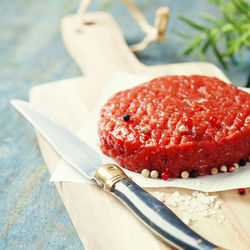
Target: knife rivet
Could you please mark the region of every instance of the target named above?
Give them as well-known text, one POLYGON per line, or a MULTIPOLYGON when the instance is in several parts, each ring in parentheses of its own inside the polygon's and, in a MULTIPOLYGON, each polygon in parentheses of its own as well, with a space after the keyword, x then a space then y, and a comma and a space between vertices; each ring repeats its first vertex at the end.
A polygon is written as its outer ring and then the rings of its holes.
POLYGON ((111 166, 110 165, 109 170, 113 171, 117 169, 115 166, 111 166))
POLYGON ((197 243, 201 243, 202 241, 202 239, 197 239, 197 243))

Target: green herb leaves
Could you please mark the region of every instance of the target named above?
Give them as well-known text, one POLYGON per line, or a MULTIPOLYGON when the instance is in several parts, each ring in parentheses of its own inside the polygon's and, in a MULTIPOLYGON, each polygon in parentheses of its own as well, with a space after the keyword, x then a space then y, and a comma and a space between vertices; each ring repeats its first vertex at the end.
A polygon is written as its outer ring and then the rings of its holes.
POLYGON ((243 48, 250 49, 250 0, 233 0, 229 1, 225 0, 209 0, 209 2, 219 6, 221 10, 221 17, 219 18, 207 14, 203 14, 201 17, 206 25, 199 24, 184 16, 180 16, 180 19, 188 25, 198 31, 200 34, 196 36, 192 36, 177 32, 178 35, 191 41, 188 46, 184 51, 185 56, 186 55, 198 49, 203 58, 210 47, 223 67, 226 69, 228 68, 227 63, 230 58, 233 62, 235 55, 241 55, 243 48))

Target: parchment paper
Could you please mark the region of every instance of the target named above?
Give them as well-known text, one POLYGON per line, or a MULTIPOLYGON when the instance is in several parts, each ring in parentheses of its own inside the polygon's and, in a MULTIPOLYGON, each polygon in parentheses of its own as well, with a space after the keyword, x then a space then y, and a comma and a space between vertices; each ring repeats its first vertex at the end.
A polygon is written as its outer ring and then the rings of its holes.
MULTIPOLYGON (((250 162, 245 167, 241 167, 236 171, 232 173, 220 173, 216 175, 210 175, 201 177, 185 179, 169 179, 166 181, 159 179, 145 178, 139 174, 123 169, 129 177, 130 177, 138 184, 143 187, 178 187, 208 192, 213 192, 246 187, 250 187, 250 162)), ((121 90, 127 89, 144 82, 152 79, 155 77, 134 75, 121 72, 117 72, 113 76, 110 82, 105 89, 103 93, 98 101, 96 106, 83 126, 77 134, 81 138, 94 149, 95 149, 102 159, 104 164, 112 162, 115 163, 112 159, 103 155, 98 146, 97 121, 98 123, 100 109, 111 95, 121 90)), ((60 182, 93 183, 80 174, 80 173, 63 160, 61 160, 54 172, 51 178, 51 181, 60 182)), ((250 93, 249 89, 242 89, 244 90, 250 93)))

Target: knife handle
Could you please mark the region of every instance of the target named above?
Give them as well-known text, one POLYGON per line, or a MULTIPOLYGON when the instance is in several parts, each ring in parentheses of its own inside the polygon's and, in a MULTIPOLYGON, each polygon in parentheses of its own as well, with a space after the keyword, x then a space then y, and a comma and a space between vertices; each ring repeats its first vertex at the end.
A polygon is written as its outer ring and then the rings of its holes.
POLYGON ((168 208, 164 204, 147 192, 141 188, 129 178, 126 178, 116 183, 113 189, 114 194, 128 206, 152 231, 164 241, 177 249, 201 250, 208 249, 206 250, 217 249, 215 250, 221 249, 204 239, 192 230, 185 224, 168 208))
POLYGON ((129 207, 135 214, 143 222, 160 238, 167 243, 177 249, 200 250, 216 250, 223 249, 209 242, 196 233, 185 224, 167 207, 161 202, 146 191, 140 187, 129 178, 126 175, 119 167, 113 164, 106 164, 96 171, 95 178, 104 188, 106 190, 111 192, 129 207))

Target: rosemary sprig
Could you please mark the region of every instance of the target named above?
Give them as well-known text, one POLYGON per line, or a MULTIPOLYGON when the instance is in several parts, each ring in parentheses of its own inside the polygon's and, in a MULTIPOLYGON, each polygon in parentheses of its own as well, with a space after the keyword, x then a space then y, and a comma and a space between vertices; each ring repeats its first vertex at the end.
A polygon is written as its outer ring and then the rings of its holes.
POLYGON ((235 56, 241 54, 244 49, 250 49, 250 0, 207 0, 211 3, 220 7, 221 13, 220 19, 216 17, 206 14, 202 14, 201 17, 206 25, 199 24, 184 16, 180 16, 179 18, 188 25, 198 31, 200 34, 193 36, 187 35, 180 32, 175 32, 180 36, 191 41, 183 53, 187 55, 196 50, 198 50, 203 58, 210 47, 221 64, 226 69, 228 69, 228 62, 230 59, 235 63, 235 56))

